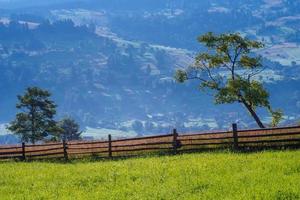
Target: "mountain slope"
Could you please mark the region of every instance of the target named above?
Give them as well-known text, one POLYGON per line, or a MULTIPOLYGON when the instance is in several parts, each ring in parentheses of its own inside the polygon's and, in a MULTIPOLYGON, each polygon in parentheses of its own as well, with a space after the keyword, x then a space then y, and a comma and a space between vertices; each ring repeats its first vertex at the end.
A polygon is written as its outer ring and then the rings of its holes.
MULTIPOLYGON (((300 116, 300 88, 298 87, 300 80, 299 13, 299 1, 266 1, 258 0, 247 2, 240 0, 229 1, 225 0, 196 0, 152 1, 148 0, 74 1, 55 2, 41 1, 22 1, 8 2, 0 1, 0 8, 7 8, 0 16, 0 50, 1 94, 5 94, 0 100, 0 122, 7 122, 14 118, 16 95, 22 93, 27 86, 37 85, 50 90, 59 106, 59 118, 65 115, 72 115, 81 123, 82 127, 113 129, 143 133, 168 132, 173 126, 182 130, 205 129, 227 129, 231 123, 239 119, 240 126, 256 126, 241 106, 235 105, 214 106, 210 96, 197 91, 197 83, 193 82, 183 85, 175 83, 172 77, 176 68, 187 66, 191 63, 196 52, 203 48, 196 41, 197 36, 208 31, 220 32, 239 32, 248 37, 264 41, 266 47, 261 51, 257 52, 267 59, 263 62, 268 69, 259 77, 270 91, 272 105, 283 109, 286 115, 286 123, 294 123, 300 116)), ((258 110, 265 122, 270 122, 266 112, 258 110)))

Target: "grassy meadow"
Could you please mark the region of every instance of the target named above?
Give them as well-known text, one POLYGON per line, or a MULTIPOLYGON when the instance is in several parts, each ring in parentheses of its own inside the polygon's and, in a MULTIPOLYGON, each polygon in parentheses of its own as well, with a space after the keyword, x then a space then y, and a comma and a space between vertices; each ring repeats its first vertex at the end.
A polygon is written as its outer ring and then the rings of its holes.
POLYGON ((107 161, 74 161, 70 163, 28 162, 0 162, 0 200, 9 199, 13 200, 22 199, 98 199, 113 199, 117 200, 130 199, 136 200, 149 199, 159 200, 164 199, 239 199, 272 199, 285 200, 300 199, 300 151, 270 151, 244 154, 240 153, 223 152, 188 154, 173 156, 149 157, 107 161))

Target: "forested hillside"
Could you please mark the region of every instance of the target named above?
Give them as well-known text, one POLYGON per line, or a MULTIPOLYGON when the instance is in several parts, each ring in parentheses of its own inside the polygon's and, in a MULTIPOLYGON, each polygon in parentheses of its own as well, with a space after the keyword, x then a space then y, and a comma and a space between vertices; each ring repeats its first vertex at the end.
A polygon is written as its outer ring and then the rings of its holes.
MULTIPOLYGON (((36 85, 49 89, 58 105, 59 116, 71 115, 78 119, 83 128, 87 127, 98 134, 94 128, 101 129, 118 130, 133 134, 159 133, 168 132, 175 126, 180 130, 207 129, 227 129, 237 118, 240 126, 247 127, 256 125, 241 106, 233 105, 215 106, 210 96, 195 89, 196 83, 181 85, 175 83, 173 76, 176 69, 192 64, 195 53, 203 48, 195 41, 198 35, 211 31, 218 33, 229 32, 239 32, 244 36, 265 42, 265 48, 257 53, 263 56, 266 69, 257 79, 262 80, 270 92, 272 105, 283 109, 285 116, 284 124, 296 123, 300 109, 300 59, 299 34, 300 22, 299 1, 280 0, 276 1, 258 0, 247 2, 240 0, 229 1, 225 0, 209 1, 188 0, 158 1, 143 0, 79 1, 25 1, 21 0, 9 1, 1 0, 0 5, 0 91, 2 95, 0 102, 0 123, 10 122, 15 114, 16 95, 22 93, 26 87, 36 85)), ((266 123, 270 122, 267 113, 259 111, 266 123)))

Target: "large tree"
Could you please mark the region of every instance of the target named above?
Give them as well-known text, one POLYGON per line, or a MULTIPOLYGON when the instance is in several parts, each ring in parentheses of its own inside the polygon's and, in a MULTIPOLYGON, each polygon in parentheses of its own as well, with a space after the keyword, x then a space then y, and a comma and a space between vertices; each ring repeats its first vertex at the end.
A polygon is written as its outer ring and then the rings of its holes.
POLYGON ((38 141, 42 140, 48 136, 55 133, 59 130, 54 119, 53 119, 56 112, 56 106, 54 102, 50 98, 51 94, 46 90, 41 89, 37 87, 29 87, 23 96, 18 96, 19 101, 16 106, 17 109, 21 110, 21 112, 17 113, 15 120, 10 123, 8 129, 21 138, 22 142, 30 142, 34 144, 38 141))
POLYGON ((200 81, 200 89, 206 91, 212 91, 216 104, 221 104, 238 102, 244 105, 256 122, 259 127, 264 128, 265 126, 255 111, 259 107, 264 107, 272 114, 272 125, 276 126, 282 117, 282 112, 279 110, 272 110, 269 100, 269 94, 263 86, 262 82, 258 82, 257 75, 263 71, 262 58, 254 53, 254 51, 263 47, 264 45, 260 42, 243 37, 237 33, 216 35, 210 32, 198 37, 198 41, 206 47, 206 51, 198 53, 193 64, 185 69, 181 69, 177 70, 175 77, 178 82, 183 82, 194 79, 200 81))

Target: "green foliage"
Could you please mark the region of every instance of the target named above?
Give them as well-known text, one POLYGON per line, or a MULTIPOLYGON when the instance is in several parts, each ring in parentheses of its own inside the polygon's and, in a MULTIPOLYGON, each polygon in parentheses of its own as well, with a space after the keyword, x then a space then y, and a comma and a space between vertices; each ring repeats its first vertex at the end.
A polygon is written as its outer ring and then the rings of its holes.
POLYGON ((278 125, 282 119, 283 117, 283 112, 279 109, 275 111, 272 110, 270 111, 272 115, 272 121, 271 126, 274 127, 278 126, 278 125))
POLYGON ((246 55, 242 55, 244 56, 241 56, 239 63, 239 64, 245 68, 250 69, 261 67, 262 67, 261 61, 261 57, 255 57, 253 58, 246 55))
POLYGON ((22 111, 16 115, 16 119, 10 123, 8 129, 21 138, 22 141, 34 143, 38 141, 42 140, 49 135, 58 131, 59 130, 53 118, 56 113, 56 106, 50 98, 51 94, 46 90, 41 89, 37 87, 29 87, 23 96, 18 96, 19 101, 16 106, 16 108, 22 111))
POLYGON ((21 163, 12 162, 0 163, 0 194, 1 200, 16 199, 77 199, 142 200, 152 200, 163 199, 167 200, 186 199, 215 199, 245 200, 262 199, 266 200, 281 199, 297 200, 300 196, 300 159, 300 151, 277 151, 275 152, 262 152, 246 154, 220 152, 216 153, 184 154, 186 155, 141 158, 137 158, 124 160, 99 162, 79 161, 67 164, 39 162, 21 163))
POLYGON ((199 53, 196 57, 194 65, 189 66, 187 69, 178 69, 175 75, 175 79, 181 83, 193 79, 200 81, 200 90, 209 90, 214 91, 215 103, 222 104, 238 102, 244 104, 259 126, 263 128, 264 126, 261 122, 255 111, 257 107, 264 107, 268 109, 273 117, 273 124, 278 124, 281 119, 280 114, 272 111, 269 101, 269 95, 267 91, 259 81, 255 78, 262 70, 262 57, 254 55, 253 51, 262 48, 264 45, 260 42, 251 40, 243 37, 237 33, 216 35, 210 32, 199 37, 198 41, 207 47, 207 51, 199 53))
POLYGON ((227 82, 227 86, 219 89, 221 90, 215 95, 215 99, 217 104, 232 103, 238 101, 240 101, 240 97, 236 94, 240 94, 242 95, 244 100, 249 104, 251 104, 253 108, 260 106, 268 107, 270 105, 269 104, 268 100, 269 96, 268 92, 264 89, 262 84, 255 80, 253 80, 250 82, 240 78, 238 78, 234 80, 230 79, 227 82))
POLYGON ((80 140, 82 132, 80 131, 80 127, 78 123, 73 119, 69 117, 67 117, 58 122, 58 125, 62 130, 57 137, 57 139, 64 139, 68 141, 76 140, 80 140))
POLYGON ((187 72, 183 70, 177 70, 175 75, 175 79, 179 82, 182 83, 188 79, 187 74, 187 72))

